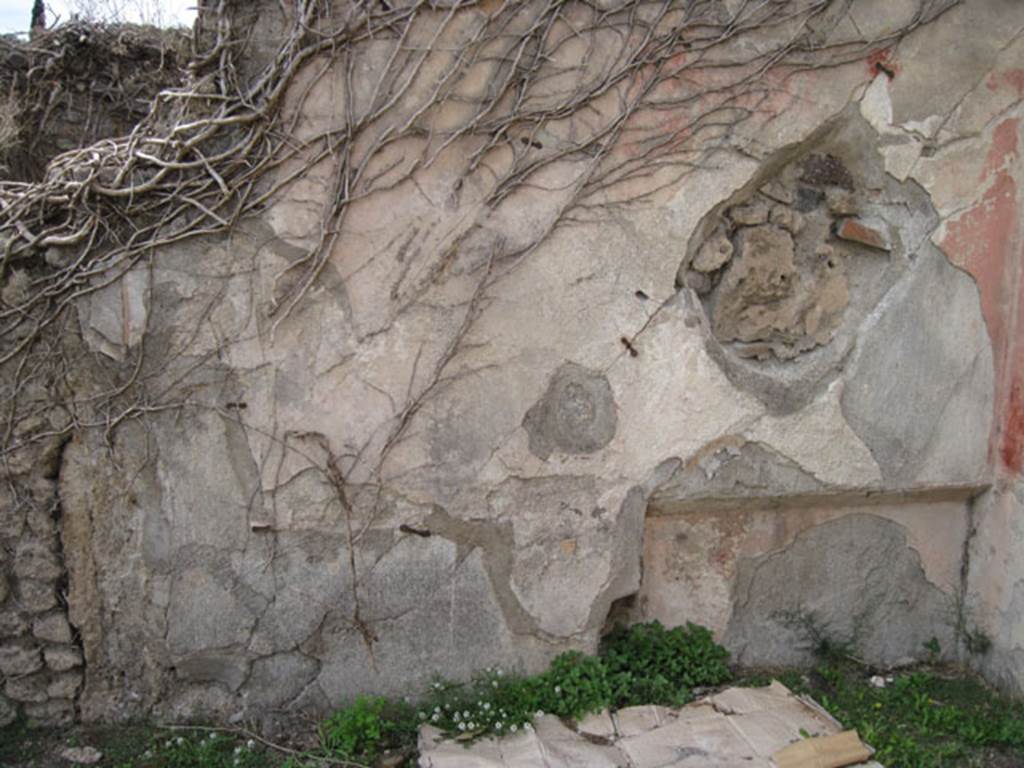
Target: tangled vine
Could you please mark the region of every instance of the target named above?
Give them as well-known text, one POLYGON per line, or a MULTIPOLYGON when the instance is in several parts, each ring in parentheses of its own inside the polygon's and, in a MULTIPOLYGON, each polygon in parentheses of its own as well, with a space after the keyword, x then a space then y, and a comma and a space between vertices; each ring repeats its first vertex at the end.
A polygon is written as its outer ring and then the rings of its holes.
POLYGON ((0 361, 14 387, 44 335, 82 296, 114 282, 135 264, 184 239, 220 233, 282 194, 312 166, 327 159, 334 164, 334 189, 323 211, 319 238, 281 277, 283 287, 269 313, 278 324, 294 309, 322 271, 353 203, 409 181, 457 142, 471 149, 464 173, 473 173, 499 149, 513 156, 496 174, 484 202, 493 209, 516 191, 536 185, 546 169, 561 163, 577 163, 578 171, 546 233, 501 255, 506 262, 533 248, 556 226, 600 209, 636 201, 617 193, 639 179, 651 180, 650 188, 668 185, 703 163, 741 125, 778 96, 781 80, 804 70, 850 63, 886 48, 956 4, 951 0, 922 0, 915 15, 880 38, 849 37, 833 43, 831 33, 849 15, 850 0, 719 0, 590 2, 562 0, 523 2, 480 0, 328 3, 324 0, 297 0, 283 12, 286 26, 275 50, 256 74, 242 60, 246 30, 239 27, 242 4, 221 0, 203 7, 187 87, 160 92, 149 113, 127 137, 104 140, 54 157, 40 183, 0 183, 0 272, 5 288, 0 314, 0 361), (343 72, 346 93, 342 119, 327 129, 299 139, 304 97, 331 70, 343 72), (357 64, 370 48, 384 53, 368 94, 357 94, 357 64), (392 160, 390 149, 413 146, 415 156, 392 160), (305 80, 298 95, 293 86, 301 72, 305 80), (288 94, 299 103, 282 108, 288 94))

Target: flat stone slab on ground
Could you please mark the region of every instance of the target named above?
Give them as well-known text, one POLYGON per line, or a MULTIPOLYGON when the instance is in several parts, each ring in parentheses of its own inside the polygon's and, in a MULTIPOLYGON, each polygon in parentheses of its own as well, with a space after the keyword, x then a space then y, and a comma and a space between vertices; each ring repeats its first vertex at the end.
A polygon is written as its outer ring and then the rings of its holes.
MULTIPOLYGON (((551 715, 537 716, 532 725, 511 737, 483 739, 468 745, 444 738, 437 729, 425 725, 420 731, 420 768, 697 768, 723 768, 741 766, 748 768, 773 768, 772 753, 806 736, 825 736, 841 732, 843 727, 813 701, 795 695, 775 680, 767 688, 730 688, 678 709, 650 706, 634 707, 587 716, 573 728, 551 715)), ((862 763, 858 768, 883 768, 879 763, 862 763)))

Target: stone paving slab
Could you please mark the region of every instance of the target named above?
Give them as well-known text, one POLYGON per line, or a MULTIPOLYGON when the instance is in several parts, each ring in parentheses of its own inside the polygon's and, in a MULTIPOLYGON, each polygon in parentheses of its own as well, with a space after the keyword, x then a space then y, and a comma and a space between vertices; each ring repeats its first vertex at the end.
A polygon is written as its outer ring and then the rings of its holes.
MULTIPOLYGON (((730 688, 678 709, 653 706, 631 707, 611 713, 604 712, 588 716, 572 727, 551 715, 539 715, 519 733, 498 739, 485 739, 469 744, 448 740, 436 729, 425 725, 420 732, 420 768, 698 768, 775 768, 771 754, 809 734, 825 736, 841 732, 841 725, 812 700, 796 696, 777 681, 764 689, 730 688)), ((879 763, 862 763, 856 768, 883 768, 879 763)))

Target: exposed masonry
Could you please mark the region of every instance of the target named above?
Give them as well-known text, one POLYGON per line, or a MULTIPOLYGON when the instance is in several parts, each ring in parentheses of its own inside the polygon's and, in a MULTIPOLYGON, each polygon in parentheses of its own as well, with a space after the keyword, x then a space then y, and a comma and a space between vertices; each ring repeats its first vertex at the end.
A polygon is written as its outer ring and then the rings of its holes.
POLYGON ((67 576, 60 540, 61 512, 56 475, 60 467, 62 447, 60 438, 51 438, 18 455, 17 460, 8 463, 9 476, 0 489, 0 666, 0 726, 22 716, 41 724, 67 724, 75 719, 77 697, 83 684, 83 659, 80 643, 67 618, 67 576))

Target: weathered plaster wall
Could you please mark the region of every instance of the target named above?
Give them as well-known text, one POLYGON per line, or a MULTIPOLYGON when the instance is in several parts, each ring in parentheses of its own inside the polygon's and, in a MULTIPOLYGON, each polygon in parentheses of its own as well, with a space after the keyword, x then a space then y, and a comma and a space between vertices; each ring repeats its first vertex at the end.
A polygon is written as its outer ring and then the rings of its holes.
MULTIPOLYGON (((364 690, 406 692, 437 672, 460 677, 493 663, 536 669, 562 649, 593 649, 610 617, 702 622, 746 662, 801 662, 815 635, 853 643, 868 659, 891 664, 920 655, 933 636, 949 657, 963 652, 965 628, 982 627, 994 641, 981 666, 1010 685, 1022 677, 1019 498, 1009 480, 1020 470, 1014 377, 1021 375, 1015 320, 1020 250, 1018 179, 1024 6, 1009 0, 976 0, 951 9, 890 48, 866 45, 830 68, 776 67, 758 73, 743 116, 720 130, 686 128, 718 102, 715 67, 697 67, 664 95, 672 107, 645 113, 606 145, 558 154, 612 123, 636 83, 627 79, 581 114, 544 118, 495 143, 471 134, 447 144, 425 131, 382 149, 367 173, 377 187, 349 204, 314 283, 293 308, 287 296, 339 191, 335 182, 350 157, 326 152, 231 233, 166 248, 115 284, 82 298, 66 344, 80 353, 75 385, 83 404, 105 376, 151 394, 134 418, 79 431, 61 454, 59 508, 70 617, 85 655, 85 683, 74 704, 84 719, 256 715, 283 708, 323 709, 364 690), (644 151, 665 132, 702 150, 672 164, 651 164, 644 151), (502 189, 510 171, 536 167, 528 185, 502 189), (608 153, 627 170, 595 183, 608 153), (693 87, 702 98, 672 100, 693 87)), ((322 132, 341 129, 378 102, 373 75, 386 69, 393 49, 386 36, 361 44, 352 62, 320 56, 305 65, 284 106, 309 154, 284 161, 273 180, 284 181, 315 155, 322 132)), ((557 23, 549 76, 531 97, 545 110, 566 102, 576 82, 557 67, 587 59, 588 36, 569 33, 594 11, 581 5, 557 23)), ((829 41, 879 39, 912 16, 917 3, 864 2, 829 20, 829 41)), ((442 27, 439 13, 410 33, 412 43, 448 61, 491 9, 482 3, 442 27)), ((436 80, 417 81, 394 120, 415 121, 436 80)), ((462 84, 464 99, 484 91, 496 65, 483 56, 462 84)), ((435 130, 459 124, 465 106, 455 97, 428 115, 435 130)), ((271 49, 277 3, 268 3, 255 47, 271 49)), ((5 670, 5 702, 17 701, 19 674, 5 670)), ((21 628, 1 648, 36 649, 21 628)), ((782 28, 737 45, 770 48, 782 28)), ((708 3, 709 13, 730 13, 731 3, 708 3)))

